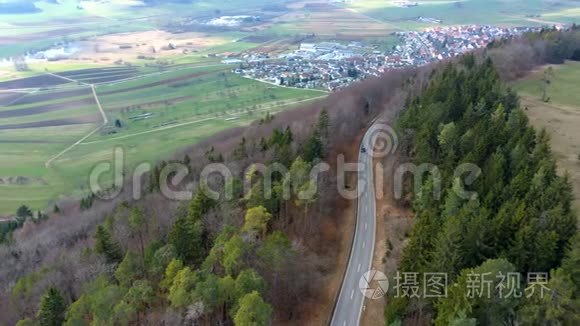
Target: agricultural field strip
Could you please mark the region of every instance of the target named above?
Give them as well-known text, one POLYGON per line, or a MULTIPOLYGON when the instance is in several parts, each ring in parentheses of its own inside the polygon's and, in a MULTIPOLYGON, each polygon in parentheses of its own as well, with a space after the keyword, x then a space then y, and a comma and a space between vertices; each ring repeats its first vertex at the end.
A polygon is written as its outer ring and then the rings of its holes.
POLYGON ((181 69, 169 70, 140 75, 133 77, 119 80, 111 82, 95 83, 96 86, 112 86, 130 81, 137 80, 141 79, 165 74, 170 73, 192 69, 205 68, 221 66, 226 67, 226 64, 218 64, 206 65, 196 66, 192 66, 182 67, 181 69))
MULTIPOLYGON (((0 92, 27 92, 37 90, 56 89, 57 87, 61 87, 62 85, 66 85, 70 87, 69 83, 59 83, 61 84, 45 85, 30 87, 25 87, 5 88, 0 88, 0 92)), ((0 82, 0 84, 1 84, 5 82, 0 82)))
MULTIPOLYGON (((286 88, 289 89, 304 90, 304 88, 300 88, 296 87, 286 86, 275 84, 275 83, 260 79, 255 79, 248 76, 242 76, 242 78, 244 78, 255 81, 271 85, 278 87, 286 88)), ((314 91, 328 94, 329 92, 325 90, 321 89, 307 89, 310 91, 314 91)))
MULTIPOLYGON (((156 81, 147 82, 143 83, 134 83, 131 81, 126 81, 128 85, 131 82, 131 86, 125 85, 122 87, 118 87, 114 89, 110 90, 104 90, 101 88, 100 94, 103 96, 109 96, 117 94, 124 94, 135 91, 142 91, 146 89, 155 88, 159 86, 166 85, 177 82, 186 81, 203 75, 207 73, 198 73, 194 74, 184 75, 168 79, 156 79, 156 81)), ((112 85, 107 85, 104 87, 108 87, 112 85)), ((118 83, 114 84, 118 86, 118 83)), ((98 86, 104 86, 103 84, 98 86)))
POLYGON ((19 88, 7 89, 0 89, 0 93, 5 92, 12 92, 27 93, 39 91, 57 91, 61 90, 74 89, 79 87, 78 83, 77 85, 63 84, 64 86, 57 85, 53 86, 41 87, 19 88))
POLYGON ((84 75, 80 75, 66 76, 73 79, 82 81, 100 79, 110 77, 116 77, 121 76, 124 78, 127 76, 133 76, 137 75, 137 71, 122 71, 118 72, 108 73, 98 74, 84 75))
MULTIPOLYGON (((77 141, 62 151, 45 162, 45 167, 49 167, 52 162, 60 157, 81 143, 85 140, 90 137, 99 130, 106 124, 106 122, 101 125, 97 127, 77 141)), ((99 109, 100 108, 101 112, 104 116, 104 112, 100 106, 100 104, 98 104, 99 109)))
POLYGON ((38 91, 39 90, 34 90, 36 91, 28 92, 22 92, 22 95, 17 97, 9 102, 5 104, 4 105, 0 104, 0 108, 4 107, 5 105, 6 107, 10 106, 16 102, 20 101, 23 98, 38 91))
POLYGON ((64 76, 73 79, 81 79, 96 78, 100 78, 106 76, 118 75, 125 74, 136 74, 140 72, 135 68, 131 68, 133 69, 125 69, 105 70, 97 72, 91 72, 83 73, 62 75, 64 76))
MULTIPOLYGON (((19 142, 24 143, 39 143, 41 144, 48 143, 69 144, 78 138, 79 133, 85 135, 88 131, 85 129, 91 129, 88 123, 84 125, 72 125, 64 127, 56 126, 58 127, 50 127, 31 129, 18 129, 4 130, 0 131, 0 144, 5 143, 15 143, 19 142), (46 136, 50 134, 50 138, 46 136), (71 137, 76 137, 72 139, 71 137)), ((45 155, 50 157, 50 154, 45 155)))
POLYGON ((48 73, 54 76, 69 80, 73 82, 77 82, 88 86, 91 88, 92 94, 102 117, 103 119, 103 124, 104 126, 107 122, 108 124, 108 119, 104 110, 103 109, 99 99, 96 92, 94 84, 90 84, 84 83, 80 81, 76 81, 76 80, 65 77, 56 74, 48 73))
POLYGON ((181 96, 175 96, 164 98, 159 98, 159 100, 146 102, 134 102, 130 103, 126 101, 122 101, 118 104, 114 102, 109 102, 105 104, 105 107, 108 112, 119 112, 125 109, 129 106, 144 106, 148 109, 155 109, 159 108, 163 105, 167 105, 168 102, 172 105, 178 104, 190 101, 195 98, 192 96, 183 95, 181 96))
MULTIPOLYGON (((88 145, 116 140, 128 138, 141 135, 146 134, 157 132, 189 125, 212 120, 217 120, 220 118, 212 117, 207 118, 175 124, 170 125, 136 133, 107 139, 81 143, 80 145, 88 145)), ((252 112, 256 112, 267 111, 279 107, 283 107, 320 99, 324 98, 328 95, 322 95, 324 96, 315 97, 307 99, 299 100, 291 102, 272 106, 267 108, 259 109, 252 112)), ((243 113, 226 113, 233 117, 238 117, 242 116, 248 113, 241 112, 243 113)))
POLYGON ((90 86, 90 84, 86 83, 73 79, 63 76, 53 73, 48 72, 47 74, 52 76, 66 80, 70 82, 82 84, 86 86, 90 86))
MULTIPOLYGON (((78 82, 90 86, 95 101, 103 119, 103 121, 101 125, 97 127, 77 141, 45 162, 45 167, 49 167, 52 162, 60 157, 90 137, 108 123, 108 119, 106 114, 102 107, 102 106, 96 92, 94 84, 89 84, 78 82)), ((57 75, 54 76, 73 81, 75 80, 69 78, 57 75)))
POLYGON ((95 102, 93 98, 88 98, 84 100, 76 102, 70 102, 65 105, 56 104, 30 109, 22 109, 11 111, 0 111, 0 128, 8 124, 15 124, 46 121, 56 119, 77 119, 98 114, 95 110, 95 102))
MULTIPOLYGON (((105 113, 95 88, 95 84, 91 84, 53 73, 46 73, 49 75, 69 81, 90 87, 97 106, 103 119, 103 123, 62 151, 45 162, 45 166, 49 167, 51 163, 75 147, 80 144, 90 144, 83 142, 96 133, 101 128, 108 123, 108 119, 106 113, 105 113)), ((123 82, 161 75, 173 72, 176 70, 167 70, 169 71, 164 71, 137 76, 109 83, 103 83, 106 85, 111 86, 123 82)), ((181 126, 201 122, 199 121, 190 121, 185 123, 167 126, 134 134, 121 136, 120 138, 132 137, 137 135, 150 133, 168 129, 176 128, 181 126)), ((203 66, 195 65, 186 67, 182 67, 179 71, 209 67, 225 66, 222 64, 213 64, 209 65, 201 65, 203 66)), ((278 106, 285 106, 313 100, 318 98, 312 98, 310 99, 302 100, 283 104, 278 106)), ((277 106, 273 106, 268 109, 276 108, 277 106)), ((235 114, 229 114, 233 116, 239 116, 235 114)), ((119 138, 111 138, 115 140, 119 138)))
POLYGON ((24 104, 8 106, 0 106, 0 127, 6 128, 11 125, 14 128, 23 128, 28 125, 36 123, 42 125, 50 121, 62 123, 62 121, 68 120, 77 123, 87 120, 94 111, 95 106, 95 102, 93 94, 88 87, 86 89, 80 88, 71 91, 59 92, 50 92, 30 93, 25 97, 19 98, 24 104), (76 96, 67 96, 65 95, 78 95, 76 96), (80 96, 84 92, 85 94, 80 96))
POLYGON ((80 86, 71 90, 57 91, 40 91, 27 93, 26 96, 21 97, 10 104, 7 104, 4 106, 13 108, 18 107, 24 107, 30 105, 36 105, 48 102, 54 103, 64 101, 69 101, 72 99, 80 99, 84 97, 88 97, 90 94, 90 89, 84 86, 80 86))
MULTIPOLYGON (((194 65, 180 66, 180 69, 174 69, 138 75, 133 77, 111 81, 93 83, 96 86, 114 86, 117 84, 141 79, 165 74, 179 72, 185 70, 204 68, 217 67, 221 66, 227 68, 226 64, 218 63, 220 64, 202 65, 194 65)), ((47 72, 45 74, 34 76, 36 77, 48 75, 76 83, 73 85, 65 84, 41 87, 6 88, 0 89, 0 93, 5 92, 29 92, 41 90, 64 90, 78 87, 78 83, 84 84, 84 86, 90 86, 90 84, 76 80, 64 75, 47 72)))
POLYGON ((59 75, 71 78, 77 78, 81 77, 83 78, 88 76, 91 77, 103 75, 107 75, 121 73, 133 72, 137 73, 139 71, 134 67, 119 67, 119 69, 108 69, 104 68, 100 69, 96 68, 91 70, 88 69, 84 70, 71 71, 65 72, 59 72, 59 75))
MULTIPOLYGON (((11 112, 15 108, 23 109, 27 108, 31 110, 46 109, 41 112, 39 111, 34 113, 40 114, 47 123, 51 121, 55 123, 63 123, 63 121, 68 119, 61 119, 67 117, 67 114, 63 115, 65 113, 57 114, 52 114, 48 111, 52 111, 60 108, 54 106, 59 104, 63 105, 63 110, 65 109, 69 110, 73 108, 65 107, 67 103, 74 99, 84 100, 88 98, 85 96, 80 96, 77 98, 63 97, 65 98, 60 99, 68 102, 61 103, 57 103, 59 100, 53 101, 47 104, 53 106, 50 110, 46 107, 38 106, 38 102, 35 104, 31 104, 33 103, 15 107, 7 108, 5 109, 9 112, 5 112, 5 119, 10 118, 15 114, 19 116, 24 115, 31 116, 33 112, 19 111, 11 112), (53 119, 60 118, 58 121, 53 119), (17 114, 21 112, 23 114, 17 114)), ((10 119, 3 121, 5 126, 11 126, 15 128, 21 128, 33 124, 35 120, 38 120, 38 116, 31 118, 19 119, 20 121, 9 121, 10 119), (16 122, 21 122, 17 124, 16 122)), ((98 101, 102 109, 102 105, 100 99, 97 94, 92 92, 94 87, 89 86, 87 87, 91 87, 91 97, 95 99, 94 103, 98 101)), ((64 76, 60 76, 59 74, 52 74, 56 77, 61 78, 65 77, 65 80, 76 81, 72 78, 64 76)), ((104 111, 99 110, 103 120, 108 122, 108 119, 104 111)), ((32 92, 23 94, 20 98, 33 93, 32 92)), ((82 113, 78 110, 68 112, 72 113, 82 113)), ((86 120, 89 116, 82 116, 78 117, 86 120)), ((49 95, 52 92, 47 92, 43 94, 49 95)), ((112 71, 119 69, 111 69, 112 71)), ((179 100, 183 100, 182 96, 179 100)), ((78 105, 83 104, 79 102, 78 105)), ((77 124, 80 121, 76 121, 77 124)), ((174 98, 170 100, 175 100, 174 98)))
POLYGON ((409 30, 401 26, 399 26, 390 21, 383 20, 373 17, 370 16, 354 8, 346 7, 345 8, 337 7, 338 8, 344 9, 352 13, 360 16, 360 17, 368 19, 377 23, 383 24, 393 28, 399 31, 406 31, 409 30))
MULTIPOLYGON (((80 101, 88 99, 93 97, 90 91, 85 95, 58 98, 42 101, 43 100, 36 101, 32 101, 20 104, 16 101, 15 103, 8 105, 0 106, 0 117, 2 114, 2 112, 23 110, 36 109, 47 106, 48 105, 52 106, 57 105, 65 105, 69 103, 76 103, 80 101)), ((26 100, 26 98, 24 97, 18 100, 26 100)), ((86 87, 88 91, 91 88, 86 87)))
MULTIPOLYGON (((149 92, 143 92, 143 89, 131 89, 126 92, 103 95, 103 93, 99 93, 101 98, 105 104, 107 111, 117 111, 123 108, 134 106, 157 106, 167 101, 178 101, 182 102, 186 99, 194 99, 200 103, 209 103, 217 100, 222 101, 224 96, 218 91, 207 91, 204 99, 195 98, 194 96, 188 95, 188 90, 177 88, 164 89, 158 86, 149 88, 149 92)), ((249 95, 247 85, 232 85, 227 91, 239 93, 243 92, 243 96, 249 95)), ((204 86, 211 87, 211 79, 204 86)), ((298 89, 300 92, 304 89, 298 89)), ((276 87, 281 89, 282 87, 276 87)))
POLYGON ((81 75, 95 74, 115 72, 119 71, 132 70, 138 70, 133 66, 104 66, 106 67, 94 68, 84 68, 62 71, 58 73, 63 76, 70 77, 81 75))
POLYGON ((134 76, 134 74, 125 74, 121 75, 111 76, 106 76, 98 78, 83 79, 79 79, 79 82, 83 82, 88 84, 97 85, 101 83, 113 82, 119 80, 119 79, 123 79, 127 77, 134 76))

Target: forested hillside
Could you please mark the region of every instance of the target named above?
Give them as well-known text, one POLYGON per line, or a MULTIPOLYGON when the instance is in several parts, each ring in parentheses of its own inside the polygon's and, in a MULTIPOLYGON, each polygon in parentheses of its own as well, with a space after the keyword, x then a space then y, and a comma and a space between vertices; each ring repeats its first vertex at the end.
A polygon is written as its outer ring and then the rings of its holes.
POLYGON ((390 299, 386 309, 388 323, 434 319, 435 325, 572 325, 580 323, 580 243, 577 233, 577 217, 571 208, 572 190, 566 176, 558 176, 547 133, 531 128, 515 93, 502 83, 490 57, 482 60, 468 54, 457 64, 448 64, 437 71, 422 96, 415 98, 398 121, 399 130, 411 139, 406 153, 415 164, 432 163, 440 169, 441 177, 427 174, 419 192, 415 194, 412 203, 416 218, 414 227, 402 259, 400 271, 421 273, 439 272, 448 274, 448 297, 432 298, 402 296, 390 299), (528 287, 527 273, 550 272, 549 292, 543 299, 539 296, 501 297, 496 274, 521 273, 521 291, 528 287), (473 163, 482 170, 479 176, 467 189, 473 193, 463 197, 461 177, 453 174, 461 163, 473 163), (468 295, 473 277, 487 272, 492 282, 490 297, 468 295), (437 185, 441 182, 443 191, 437 196, 437 185))
POLYGON ((357 146, 357 136, 378 113, 394 114, 401 107, 405 97, 401 92, 402 85, 413 71, 399 71, 383 78, 370 80, 311 105, 259 119, 252 126, 227 131, 176 154, 174 158, 160 163, 142 180, 145 193, 141 200, 133 200, 130 176, 123 192, 113 200, 103 201, 92 195, 79 201, 65 201, 58 204, 59 210, 49 214, 51 218, 36 222, 28 221, 8 238, 8 244, 0 246, 0 323, 27 325, 34 323, 76 325, 176 325, 183 324, 266 325, 272 323, 298 323, 314 319, 318 323, 324 323, 330 313, 334 296, 321 294, 321 288, 329 286, 329 277, 337 271, 337 245, 343 241, 344 209, 349 203, 338 194, 336 179, 336 156, 347 153, 347 160, 355 161, 350 149, 357 146), (159 181, 167 177, 160 171, 170 163, 181 163, 188 167, 189 175, 174 189, 178 190, 193 189, 193 199, 185 201, 169 200, 160 192, 159 181), (200 184, 200 174, 205 166, 213 163, 223 163, 233 174, 225 180, 218 175, 210 177, 207 185, 200 184), (331 170, 312 182, 309 177, 310 168, 322 160, 329 162, 331 170), (287 170, 272 173, 272 195, 268 196, 263 177, 276 168, 271 163, 282 164, 287 170), (217 190, 232 189, 234 196, 215 200, 208 197, 209 189, 217 190), (306 199, 298 197, 316 180, 316 196, 306 199), (309 311, 314 304, 328 311, 312 316, 309 311), (282 197, 283 189, 290 189, 289 196, 282 197), (270 167, 265 171, 259 170, 260 164, 270 167))
MULTIPOLYGON (((7 244, 0 246, 0 325, 45 325, 177 325, 182 324, 231 325, 308 324, 312 307, 324 302, 329 316, 332 300, 325 301, 320 289, 333 283, 328 276, 337 270, 337 247, 346 240, 344 210, 348 203, 337 191, 336 156, 344 153, 351 162, 356 160, 359 135, 380 113, 392 122, 408 101, 398 125, 413 163, 436 163, 442 172, 443 192, 440 201, 429 196, 434 180, 430 178, 413 198, 416 223, 404 255, 401 271, 446 271, 456 285, 466 281, 468 271, 551 271, 553 295, 542 300, 521 298, 510 301, 468 300, 451 285, 447 300, 390 300, 386 311, 389 322, 435 320, 436 324, 473 325, 474 319, 488 326, 519 321, 533 325, 546 316, 565 325, 576 323, 580 278, 576 218, 570 206, 571 190, 565 178, 556 175, 554 162, 545 133, 531 130, 516 96, 499 79, 517 76, 552 58, 570 58, 578 48, 578 33, 547 31, 542 35, 495 45, 484 53, 464 57, 458 62, 390 72, 383 77, 362 82, 314 104, 261 119, 249 127, 230 130, 202 142, 157 165, 143 180, 147 193, 139 200, 133 200, 130 185, 114 200, 100 201, 93 197, 59 203, 59 209, 37 223, 27 222, 7 237, 7 244), (193 199, 181 202, 167 199, 159 190, 160 171, 167 163, 185 163, 190 173, 175 190, 193 189, 193 199), (467 200, 454 196, 453 169, 464 161, 479 165, 483 173, 470 189, 478 195, 467 200), (317 179, 317 196, 304 200, 299 194, 312 185, 306 172, 322 159, 330 163, 330 171, 317 179), (209 163, 224 163, 233 173, 226 181, 218 176, 205 185, 198 182, 201 170, 209 163), (267 196, 257 164, 275 163, 282 163, 289 171, 273 173, 273 196, 267 196), (233 189, 234 197, 211 199, 208 189, 233 189), (502 58, 527 53, 518 65, 503 64, 502 58), (280 196, 285 187, 291 189, 289 198, 280 196), (251 191, 242 193, 244 183, 251 191)), ((328 322, 324 314, 314 324, 328 322)))

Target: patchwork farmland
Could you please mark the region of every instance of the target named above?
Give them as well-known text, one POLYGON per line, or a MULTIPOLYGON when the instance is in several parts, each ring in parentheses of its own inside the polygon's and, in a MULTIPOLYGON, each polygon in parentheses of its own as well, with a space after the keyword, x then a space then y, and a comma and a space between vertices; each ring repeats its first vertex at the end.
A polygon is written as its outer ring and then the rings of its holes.
POLYGON ((231 67, 223 65, 210 65, 203 67, 182 67, 178 70, 146 72, 142 68, 120 67, 85 69, 26 78, 0 83, 0 172, 0 215, 11 215, 19 205, 26 204, 35 209, 45 209, 62 195, 81 197, 87 190, 87 182, 90 170, 99 162, 112 159, 114 148, 121 147, 125 150, 127 169, 142 161, 154 162, 157 158, 174 153, 178 148, 189 145, 228 128, 247 124, 269 112, 277 112, 293 105, 324 96, 321 91, 282 88, 244 78, 229 72, 231 67))
POLYGON ((446 25, 461 25, 480 24, 502 26, 529 26, 552 25, 556 23, 569 23, 574 22, 577 6, 577 1, 571 0, 555 0, 551 1, 531 0, 514 0, 510 1, 496 0, 462 0, 458 1, 432 0, 409 1, 418 5, 407 7, 398 5, 396 1, 372 0, 362 0, 358 1, 345 2, 344 7, 368 17, 388 24, 393 27, 404 30, 420 30, 425 28, 446 25), (421 16, 441 20, 441 24, 420 22, 416 19, 421 16))

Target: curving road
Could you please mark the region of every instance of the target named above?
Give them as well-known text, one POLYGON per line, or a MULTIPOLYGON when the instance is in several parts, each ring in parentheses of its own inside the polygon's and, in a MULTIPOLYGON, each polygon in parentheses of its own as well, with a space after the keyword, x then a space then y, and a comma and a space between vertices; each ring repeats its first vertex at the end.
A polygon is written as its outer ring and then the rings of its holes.
POLYGON ((373 180, 373 158, 371 154, 374 141, 373 136, 378 126, 374 123, 366 132, 360 145, 358 161, 360 165, 358 177, 358 201, 356 226, 354 238, 351 249, 349 261, 330 324, 334 326, 355 326, 359 324, 365 298, 359 288, 359 280, 363 274, 370 270, 373 256, 376 230, 376 211, 375 192, 373 180), (366 153, 360 152, 364 146, 366 153))

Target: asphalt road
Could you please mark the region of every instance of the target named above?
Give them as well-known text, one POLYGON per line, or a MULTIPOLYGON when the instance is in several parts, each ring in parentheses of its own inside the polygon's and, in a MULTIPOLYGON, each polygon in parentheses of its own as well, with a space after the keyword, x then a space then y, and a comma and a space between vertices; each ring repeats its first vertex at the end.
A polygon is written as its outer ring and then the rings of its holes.
POLYGON ((362 275, 371 269, 371 265, 373 256, 376 230, 376 213, 375 190, 373 184, 373 158, 371 154, 372 149, 373 133, 378 125, 373 125, 365 134, 359 148, 359 156, 358 160, 362 167, 358 175, 358 199, 357 216, 355 233, 347 268, 331 322, 331 326, 355 326, 359 324, 365 298, 359 288, 359 281, 362 275), (361 152, 362 147, 366 148, 366 153, 361 152))

